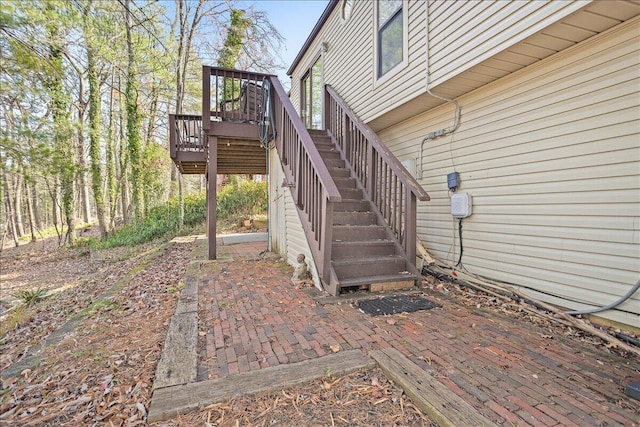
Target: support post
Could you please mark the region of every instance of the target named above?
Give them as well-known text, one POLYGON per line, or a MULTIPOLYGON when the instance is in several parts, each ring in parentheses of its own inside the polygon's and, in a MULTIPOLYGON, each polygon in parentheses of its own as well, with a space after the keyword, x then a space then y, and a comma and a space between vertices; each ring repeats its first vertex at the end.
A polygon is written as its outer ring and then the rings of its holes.
POLYGON ((216 245, 216 236, 217 206, 216 201, 217 169, 217 137, 208 136, 207 141, 208 161, 207 184, 207 225, 208 247, 208 260, 215 260, 217 256, 216 245))
POLYGON ((330 97, 326 89, 326 85, 324 85, 322 94, 323 100, 323 110, 322 119, 323 117, 322 129, 325 129, 334 130, 330 128, 332 122, 331 119, 331 114, 330 97))
POLYGON ((205 131, 210 128, 211 102, 211 66, 203 66, 202 81, 202 95, 203 93, 202 106, 203 109, 202 114, 202 127, 205 131))
POLYGON ((333 203, 326 196, 322 199, 324 205, 322 223, 322 230, 320 244, 320 252, 322 255, 321 278, 325 283, 330 283, 331 275, 332 237, 333 225, 333 203))
MULTIPOLYGON (((342 121, 341 135, 343 142, 343 147, 346 159, 350 162, 354 161, 351 156, 352 152, 350 127, 350 119, 348 115, 341 111, 342 121)), ((351 165, 357 168, 359 166, 351 165)))
POLYGON ((375 197, 375 193, 376 189, 375 186, 376 180, 375 155, 375 151, 373 148, 371 143, 367 141, 366 163, 366 190, 369 197, 371 201, 375 204, 378 202, 375 197))
POLYGON ((416 218, 417 204, 416 195, 407 186, 405 195, 406 199, 405 226, 405 251, 407 258, 412 265, 415 265, 416 259, 416 218))

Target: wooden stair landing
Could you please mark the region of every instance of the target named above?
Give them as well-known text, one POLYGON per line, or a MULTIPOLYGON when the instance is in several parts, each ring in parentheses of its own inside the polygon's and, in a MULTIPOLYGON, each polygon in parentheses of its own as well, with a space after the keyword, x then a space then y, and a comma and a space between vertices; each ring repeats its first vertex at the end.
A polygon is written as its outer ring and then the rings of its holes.
POLYGON ((337 294, 350 290, 365 289, 373 292, 378 291, 408 289, 414 287, 418 277, 410 272, 407 261, 401 253, 388 227, 382 224, 371 203, 367 200, 361 187, 327 134, 325 130, 309 130, 310 134, 342 197, 342 201, 334 203, 332 241, 332 268, 338 283, 328 292, 337 294))

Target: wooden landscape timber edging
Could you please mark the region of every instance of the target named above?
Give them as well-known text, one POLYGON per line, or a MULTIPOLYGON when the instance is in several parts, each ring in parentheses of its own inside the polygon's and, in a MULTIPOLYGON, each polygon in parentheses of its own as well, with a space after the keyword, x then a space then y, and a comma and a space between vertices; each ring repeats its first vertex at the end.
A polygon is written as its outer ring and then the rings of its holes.
POLYGON ((155 390, 150 405, 147 419, 148 423, 164 420, 193 411, 208 405, 225 401, 235 397, 254 394, 265 391, 289 387, 309 382, 322 377, 343 375, 361 369, 372 369, 376 363, 360 350, 349 350, 327 355, 319 358, 238 374, 218 379, 168 387, 155 390))
POLYGON ((471 426, 497 426, 493 422, 482 415, 473 407, 441 383, 434 377, 435 371, 429 372, 424 370, 410 360, 397 350, 393 348, 389 348, 382 350, 371 351, 370 355, 390 378, 403 389, 405 393, 410 397, 415 405, 440 426, 454 427, 466 425, 471 426))
POLYGON ((195 382, 197 374, 197 341, 198 321, 197 317, 198 307, 198 288, 197 277, 200 267, 200 260, 189 263, 184 279, 184 288, 181 290, 175 313, 171 319, 165 342, 164 348, 157 368, 154 383, 154 389, 195 382))

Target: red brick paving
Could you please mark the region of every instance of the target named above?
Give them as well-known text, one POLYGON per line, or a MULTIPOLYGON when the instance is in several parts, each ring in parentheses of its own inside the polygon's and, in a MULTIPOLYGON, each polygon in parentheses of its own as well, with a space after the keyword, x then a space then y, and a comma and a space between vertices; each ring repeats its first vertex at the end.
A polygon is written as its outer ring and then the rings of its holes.
POLYGON ((232 256, 236 261, 207 263, 201 267, 199 298, 199 326, 202 336, 198 372, 199 380, 212 379, 323 356, 339 346, 340 350, 359 349, 365 351, 393 346, 420 366, 434 368, 441 382, 476 408, 481 413, 498 424, 531 426, 640 425, 640 403, 623 395, 627 383, 640 380, 640 365, 637 359, 621 357, 577 340, 558 335, 549 340, 549 331, 534 324, 502 315, 488 309, 465 306, 442 293, 431 293, 426 297, 441 304, 441 308, 392 316, 395 322, 389 322, 389 317, 371 317, 349 303, 320 305, 303 290, 294 288, 290 280, 291 269, 282 263, 259 260, 257 254, 265 249, 265 242, 218 246, 221 258, 232 256))

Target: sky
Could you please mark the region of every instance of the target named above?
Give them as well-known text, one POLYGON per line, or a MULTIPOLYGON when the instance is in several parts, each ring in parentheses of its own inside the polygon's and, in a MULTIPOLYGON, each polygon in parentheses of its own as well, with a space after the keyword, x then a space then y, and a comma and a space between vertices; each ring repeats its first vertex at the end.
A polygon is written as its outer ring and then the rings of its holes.
POLYGON ((256 10, 262 10, 267 12, 270 21, 279 31, 285 39, 285 49, 282 53, 282 58, 286 68, 279 75, 280 81, 288 87, 290 80, 286 75, 286 71, 294 60, 328 3, 328 0, 264 0, 246 1, 240 3, 247 6, 254 4, 256 10))

